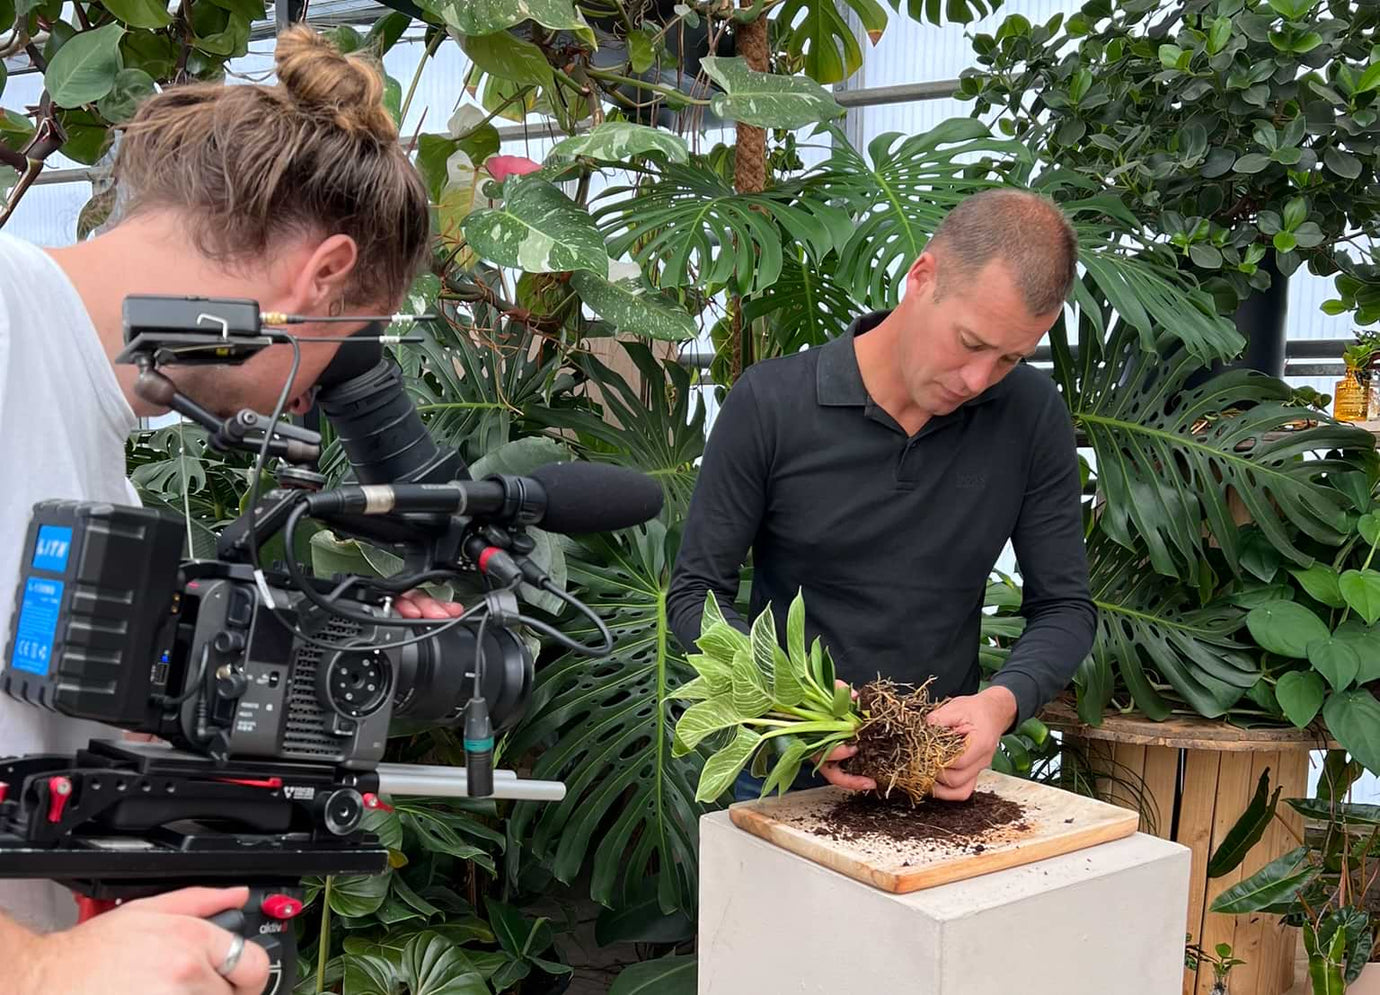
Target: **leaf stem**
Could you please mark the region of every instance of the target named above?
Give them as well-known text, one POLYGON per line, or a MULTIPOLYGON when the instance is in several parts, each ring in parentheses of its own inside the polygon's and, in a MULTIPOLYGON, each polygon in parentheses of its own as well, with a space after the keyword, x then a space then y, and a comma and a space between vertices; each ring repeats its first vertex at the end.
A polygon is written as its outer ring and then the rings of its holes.
POLYGON ((711 100, 692 97, 678 90, 629 77, 612 71, 587 66, 586 73, 593 78, 630 85, 638 89, 643 89, 661 94, 692 105, 707 106, 711 105, 711 100))
POLYGON ((322 894, 322 911, 318 955, 316 986, 318 992, 325 992, 325 977, 329 956, 331 897, 333 876, 326 876, 325 881, 325 888, 322 894))
POLYGON ((420 79, 422 71, 428 60, 435 52, 439 45, 440 41, 447 37, 445 33, 437 31, 426 48, 418 63, 404 100, 401 106, 399 116, 399 128, 406 120, 408 111, 420 79))

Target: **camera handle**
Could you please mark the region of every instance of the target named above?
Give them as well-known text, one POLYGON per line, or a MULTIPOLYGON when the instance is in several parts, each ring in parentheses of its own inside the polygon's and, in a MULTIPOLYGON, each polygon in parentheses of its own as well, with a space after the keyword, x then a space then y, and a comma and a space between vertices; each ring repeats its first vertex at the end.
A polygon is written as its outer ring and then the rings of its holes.
MULTIPOLYGON (((249 884, 249 898, 242 908, 227 910, 206 918, 210 922, 263 948, 269 961, 268 981, 261 995, 284 995, 292 990, 297 978, 297 946, 292 920, 303 910, 305 891, 300 882, 271 881, 249 884)), ((173 891, 184 887, 206 885, 204 881, 161 881, 153 886, 121 887, 117 884, 91 882, 78 884, 72 890, 77 903, 79 923, 118 908, 123 902, 173 891)))
MULTIPOLYGON (((180 392, 172 381, 154 367, 152 357, 142 355, 136 360, 140 372, 135 384, 135 392, 148 403, 170 408, 209 430, 211 446, 221 451, 237 449, 258 454, 263 445, 264 433, 270 431, 267 417, 248 409, 242 410, 230 418, 222 419, 180 392)), ((272 436, 268 445, 268 454, 280 457, 294 464, 315 464, 320 455, 320 434, 285 421, 281 421, 271 428, 272 436)))

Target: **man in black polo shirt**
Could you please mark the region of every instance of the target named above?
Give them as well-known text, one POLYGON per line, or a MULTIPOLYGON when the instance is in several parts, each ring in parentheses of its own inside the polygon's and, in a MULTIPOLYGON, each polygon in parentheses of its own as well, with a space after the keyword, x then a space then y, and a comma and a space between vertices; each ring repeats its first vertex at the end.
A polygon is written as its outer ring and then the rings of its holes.
MULTIPOLYGON (((713 590, 727 620, 747 632, 748 624, 731 610, 746 554, 753 550, 752 614, 771 604, 783 646, 788 603, 803 588, 809 641, 818 635, 833 654, 839 677, 856 686, 879 675, 914 685, 934 676, 933 692, 950 699, 931 719, 967 734, 968 750, 940 779, 938 798, 969 798, 980 770, 989 766, 1000 739, 1064 688, 1092 645, 1096 614, 1088 589, 1076 451, 1068 412, 1051 378, 1022 363, 1057 319, 1075 276, 1077 237, 1057 207, 1027 191, 993 190, 972 196, 952 210, 906 275, 903 299, 896 309, 859 316, 845 335, 820 347, 750 366, 728 394, 708 440, 669 594, 670 625, 682 644, 693 652, 706 593, 713 590), (979 631, 986 582, 1008 539, 1012 541, 1022 578, 1025 627, 1006 664, 980 693, 979 631)), ((856 748, 842 745, 820 771, 829 781, 854 791, 875 786, 837 767, 856 748)))

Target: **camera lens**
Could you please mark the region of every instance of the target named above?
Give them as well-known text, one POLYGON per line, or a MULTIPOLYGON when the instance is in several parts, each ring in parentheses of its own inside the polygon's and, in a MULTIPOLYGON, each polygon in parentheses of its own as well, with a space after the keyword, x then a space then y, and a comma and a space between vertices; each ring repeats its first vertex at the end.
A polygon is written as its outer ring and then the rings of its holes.
MULTIPOLYGON (((473 627, 463 624, 422 642, 402 647, 397 653, 396 688, 394 718, 437 724, 459 723, 464 706, 473 694, 477 622, 473 627)), ((533 679, 533 660, 524 642, 510 630, 491 625, 485 629, 484 665, 481 686, 495 732, 512 727, 521 717, 533 679)))

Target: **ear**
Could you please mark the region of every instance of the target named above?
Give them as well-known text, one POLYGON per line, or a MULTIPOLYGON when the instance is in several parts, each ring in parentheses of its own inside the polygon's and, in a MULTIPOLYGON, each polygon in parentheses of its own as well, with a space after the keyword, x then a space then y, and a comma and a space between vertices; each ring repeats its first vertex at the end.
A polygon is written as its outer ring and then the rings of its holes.
POLYGON ((351 237, 343 234, 333 234, 317 245, 298 274, 293 289, 295 297, 303 302, 303 310, 309 313, 327 313, 332 302, 340 300, 358 259, 357 245, 351 237))
POLYGON ((938 261, 935 253, 926 248, 912 263, 907 273, 906 282, 906 289, 908 294, 924 294, 932 295, 937 284, 938 276, 938 261))

